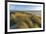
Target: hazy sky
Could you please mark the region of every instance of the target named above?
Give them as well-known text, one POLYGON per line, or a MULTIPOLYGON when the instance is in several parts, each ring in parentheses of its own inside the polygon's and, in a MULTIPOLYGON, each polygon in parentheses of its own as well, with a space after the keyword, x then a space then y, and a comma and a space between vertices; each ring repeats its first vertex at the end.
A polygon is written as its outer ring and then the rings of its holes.
POLYGON ((10 7, 9 5, 10 10, 41 10, 41 6, 39 5, 20 5, 10 4, 10 7))

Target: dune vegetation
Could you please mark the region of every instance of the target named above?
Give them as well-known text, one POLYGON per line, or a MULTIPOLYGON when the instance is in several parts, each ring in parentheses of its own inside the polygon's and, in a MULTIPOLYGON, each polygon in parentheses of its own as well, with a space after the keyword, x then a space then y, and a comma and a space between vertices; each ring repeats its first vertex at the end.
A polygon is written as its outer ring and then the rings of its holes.
POLYGON ((10 25, 16 24, 15 25, 17 30, 18 29, 21 28, 19 29, 23 28, 21 29, 26 28, 40 28, 41 26, 41 17, 39 16, 33 15, 35 14, 24 12, 17 11, 13 12, 10 12, 10 25))

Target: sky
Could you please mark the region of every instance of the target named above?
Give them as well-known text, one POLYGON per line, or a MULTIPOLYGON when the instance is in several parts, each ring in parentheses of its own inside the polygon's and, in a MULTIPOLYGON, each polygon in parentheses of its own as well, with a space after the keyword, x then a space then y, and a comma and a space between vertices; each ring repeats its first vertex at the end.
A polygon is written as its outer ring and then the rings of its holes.
POLYGON ((41 10, 41 5, 20 5, 10 4, 10 7, 9 5, 10 10, 16 10, 14 11, 18 10, 22 11, 21 10, 23 11, 32 10, 41 10))

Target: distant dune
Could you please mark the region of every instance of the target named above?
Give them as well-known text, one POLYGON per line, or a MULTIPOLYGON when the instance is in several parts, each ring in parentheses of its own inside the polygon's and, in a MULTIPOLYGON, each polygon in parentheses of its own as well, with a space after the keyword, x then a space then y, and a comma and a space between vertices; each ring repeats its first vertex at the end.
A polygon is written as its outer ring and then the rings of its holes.
MULTIPOLYGON (((19 9, 18 12, 20 11, 21 12, 25 12, 34 14, 40 16, 41 16, 41 12, 42 11, 38 10, 26 11, 22 10, 24 11, 21 10, 21 11, 19 9)), ((18 11, 9 11, 12 12, 16 12, 18 11)))

